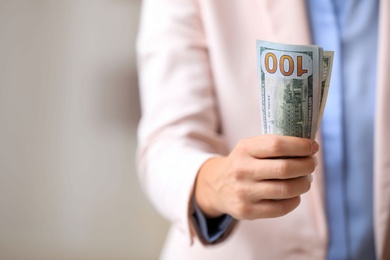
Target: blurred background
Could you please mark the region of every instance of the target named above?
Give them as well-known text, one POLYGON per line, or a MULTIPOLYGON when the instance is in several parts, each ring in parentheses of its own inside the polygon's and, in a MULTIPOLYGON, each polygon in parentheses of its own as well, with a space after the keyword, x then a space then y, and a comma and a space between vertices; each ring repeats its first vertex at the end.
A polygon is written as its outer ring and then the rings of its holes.
POLYGON ((135 58, 135 39, 139 22, 140 0, 0 0, 0 259, 141 259, 157 259, 167 231, 168 223, 158 215, 146 199, 139 186, 134 163, 137 125, 140 115, 135 58))

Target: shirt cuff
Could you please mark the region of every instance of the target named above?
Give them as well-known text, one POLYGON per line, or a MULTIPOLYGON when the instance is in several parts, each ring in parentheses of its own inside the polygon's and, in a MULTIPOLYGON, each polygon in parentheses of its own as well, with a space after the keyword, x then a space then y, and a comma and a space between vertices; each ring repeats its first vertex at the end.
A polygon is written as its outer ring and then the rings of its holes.
POLYGON ((229 215, 225 214, 219 217, 215 218, 210 218, 206 217, 197 204, 195 199, 193 196, 192 202, 194 209, 193 216, 200 232, 199 235, 203 236, 204 240, 211 244, 215 242, 227 231, 229 226, 233 221, 233 217, 229 215))

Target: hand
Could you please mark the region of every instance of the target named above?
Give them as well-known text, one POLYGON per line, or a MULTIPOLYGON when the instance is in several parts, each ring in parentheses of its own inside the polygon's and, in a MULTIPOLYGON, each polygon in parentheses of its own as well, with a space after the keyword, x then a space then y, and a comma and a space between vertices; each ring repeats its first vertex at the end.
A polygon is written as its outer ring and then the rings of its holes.
POLYGON ((212 158, 205 162, 199 171, 195 186, 195 198, 199 206, 208 217, 216 217, 223 214, 228 214, 237 219, 245 219, 250 220, 262 218, 271 218, 281 216, 290 212, 300 204, 300 195, 306 192, 310 189, 312 178, 311 174, 316 166, 316 160, 313 155, 319 150, 319 144, 313 140, 302 138, 272 135, 263 135, 241 140, 227 157, 212 158))

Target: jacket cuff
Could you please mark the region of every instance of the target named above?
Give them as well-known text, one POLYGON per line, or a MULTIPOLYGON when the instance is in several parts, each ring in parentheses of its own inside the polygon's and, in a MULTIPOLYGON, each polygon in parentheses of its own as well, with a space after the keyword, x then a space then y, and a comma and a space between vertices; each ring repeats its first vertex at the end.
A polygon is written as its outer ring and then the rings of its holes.
POLYGON ((213 245, 220 243, 227 239, 234 229, 238 221, 231 216, 227 214, 221 216, 216 218, 207 218, 198 205, 193 195, 192 197, 190 207, 190 222, 192 225, 192 229, 196 234, 201 243, 206 246, 213 245))

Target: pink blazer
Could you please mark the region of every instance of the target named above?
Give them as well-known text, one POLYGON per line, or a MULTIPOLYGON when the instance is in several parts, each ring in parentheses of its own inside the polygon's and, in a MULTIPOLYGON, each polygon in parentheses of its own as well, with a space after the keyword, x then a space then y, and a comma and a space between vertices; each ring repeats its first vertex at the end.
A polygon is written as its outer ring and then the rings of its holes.
MULTIPOLYGON (((300 206, 290 214, 279 218, 240 222, 223 242, 216 245, 206 245, 201 244, 189 219, 190 199, 197 172, 204 161, 213 156, 226 155, 240 139, 261 134, 261 121, 259 91, 257 82, 255 40, 259 39, 294 44, 311 44, 305 0, 260 0, 238 1, 206 0, 144 0, 138 44, 138 53, 142 115, 139 128, 138 164, 140 181, 146 193, 159 212, 171 221, 172 225, 160 259, 311 259, 325 259, 328 238, 324 208, 322 168, 321 161, 314 174, 314 180, 311 190, 303 196, 300 206)), ((377 110, 375 128, 375 203, 374 207, 376 248, 379 259, 390 259, 390 239, 388 235, 390 207, 390 55, 390 1, 382 0, 380 4, 380 28, 377 97, 377 110)))

